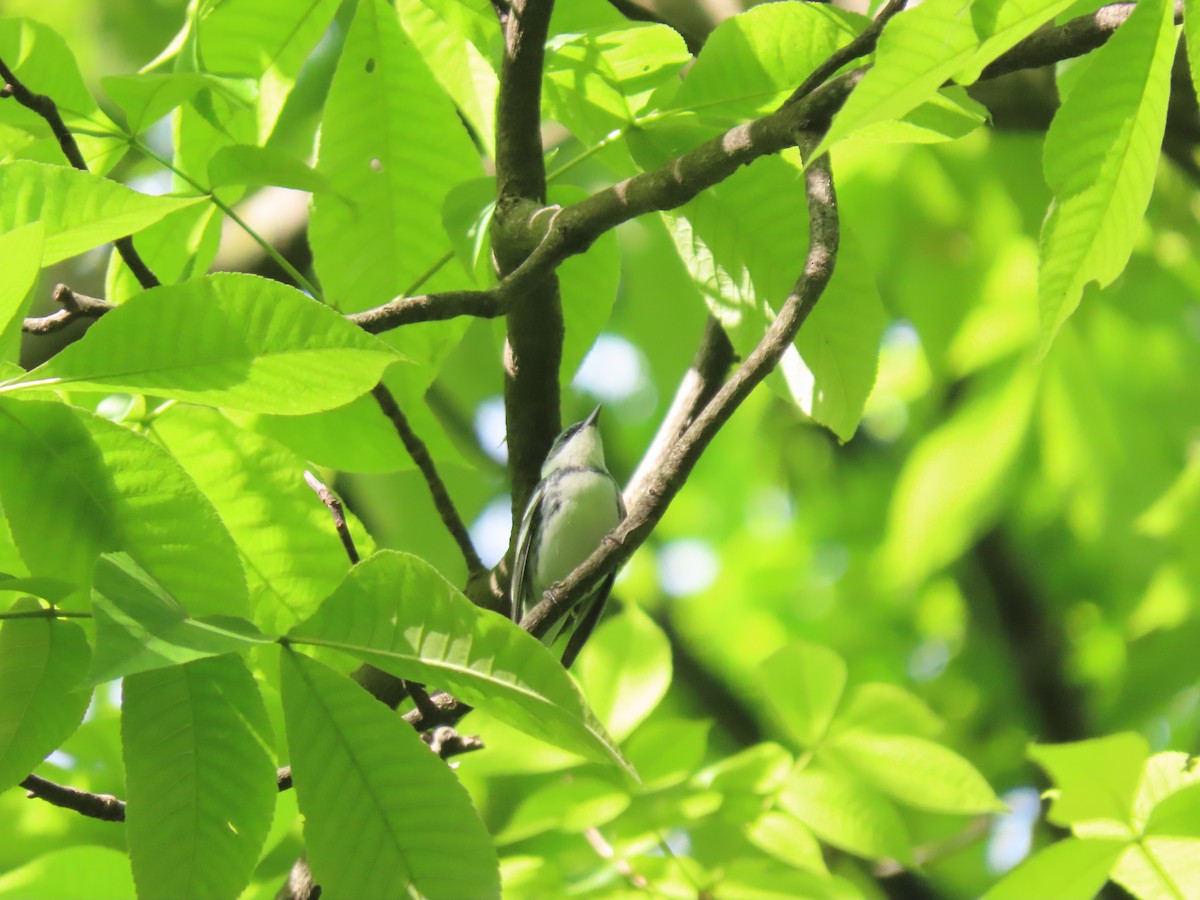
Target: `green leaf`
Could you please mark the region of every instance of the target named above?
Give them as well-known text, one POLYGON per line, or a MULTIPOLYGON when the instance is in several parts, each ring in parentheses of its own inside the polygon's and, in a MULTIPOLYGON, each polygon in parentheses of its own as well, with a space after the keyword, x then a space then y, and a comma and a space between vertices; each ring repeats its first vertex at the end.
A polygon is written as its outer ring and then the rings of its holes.
POLYGON ((926 0, 918 6, 907 9, 888 22, 880 38, 874 64, 851 94, 810 159, 815 159, 839 141, 872 124, 900 118, 933 97, 943 84, 975 57, 978 41, 966 4, 961 0, 926 0))
POLYGON ((208 170, 210 186, 214 188, 230 185, 272 185, 315 193, 329 192, 333 189, 327 178, 290 154, 273 148, 239 144, 223 147, 213 154, 208 170))
POLYGON ((8 199, 0 208, 0 233, 11 231, 19 226, 41 220, 46 228, 42 264, 48 265, 79 254, 96 246, 139 231, 177 210, 201 202, 203 198, 183 198, 144 195, 105 178, 68 167, 18 160, 0 164, 0 194, 8 199))
POLYGON ((281 666, 283 703, 295 788, 305 823, 306 849, 315 880, 334 898, 419 896, 433 900, 500 898, 498 866, 490 838, 464 790, 450 770, 405 723, 350 680, 297 653, 283 652, 281 666))
POLYGON ((1200 63, 1196 62, 1200 59, 1200 12, 1197 8, 1196 0, 1184 0, 1184 11, 1183 30, 1189 64, 1189 68, 1194 89, 1200 94, 1200 63))
MULTIPOLYGON (((82 628, 71 621, 53 618, 6 619, 0 623, 0 791, 7 790, 21 781, 76 730, 82 720, 91 696, 90 690, 80 689, 80 682, 87 667, 90 651, 82 628)), ((35 600, 21 599, 10 609, 15 612, 42 609, 35 600)))
POLYGON ((90 584, 92 569, 101 552, 124 549, 194 613, 243 613, 247 605, 245 582, 234 544, 209 503, 169 454, 145 437, 79 409, 47 401, 16 401, 0 398, 0 441, 6 449, 0 456, 0 495, 18 546, 31 574, 72 583, 77 590, 90 584))
POLYGON ((340 5, 339 0, 308 0, 302 3, 281 3, 276 0, 241 0, 235 3, 218 3, 208 6, 196 18, 194 49, 196 67, 206 72, 246 76, 259 80, 257 135, 261 143, 271 134, 302 67, 330 24, 340 5))
POLYGON ((979 814, 1006 810, 984 778, 967 760, 945 747, 922 738, 905 735, 884 735, 863 731, 846 731, 821 749, 823 759, 827 753, 869 783, 909 806, 936 812, 955 814, 979 814))
POLYGON ((73 390, 148 393, 199 403, 281 414, 303 414, 337 407, 370 390, 397 356, 387 345, 365 333, 328 308, 279 283, 250 275, 218 274, 178 285, 160 287, 138 296, 99 319, 82 338, 21 379, 0 384, 0 393, 42 385, 69 385, 73 390))
POLYGON ((40 222, 34 222, 4 234, 0 234, 0 259, 5 260, 5 276, 0 281, 0 360, 16 360, 21 340, 21 324, 27 310, 31 292, 37 281, 41 266, 44 229, 40 222))
MULTIPOLYGON (((799 277, 807 247, 807 218, 795 153, 769 158, 742 170, 681 208, 680 213, 664 216, 680 254, 711 312, 720 320, 736 350, 744 357, 752 352, 799 277)), ((795 350, 789 350, 781 362, 777 387, 807 414, 845 440, 853 435, 875 378, 879 345, 886 317, 868 266, 848 232, 830 285, 797 337, 795 350)), ((652 159, 653 148, 642 159, 652 159)))
POLYGON ((1109 877, 1134 896, 1146 900, 1188 900, 1195 895, 1196 884, 1200 884, 1200 840, 1164 837, 1148 837, 1129 845, 1109 877))
POLYGON ((856 131, 849 140, 864 146, 883 143, 937 143, 958 140, 986 124, 990 116, 988 109, 971 98, 963 88, 956 86, 944 87, 931 98, 898 120, 878 122, 856 131))
POLYGON ((957 73, 956 80, 963 85, 975 83, 984 67, 1073 4, 1074 0, 975 0, 970 6, 970 14, 980 42, 979 47, 971 61, 957 73))
POLYGON ((198 900, 237 897, 247 885, 271 824, 277 792, 272 754, 273 738, 263 702, 251 673, 239 657, 227 655, 132 675, 124 679, 122 695, 122 741, 128 796, 126 831, 139 900, 189 897, 198 900))
MULTIPOLYGON (((238 547, 246 568, 254 620, 271 633, 280 633, 310 615, 344 578, 350 566, 327 511, 304 481, 305 460, 269 438, 242 429, 216 411, 195 407, 175 407, 154 420, 153 433, 192 477, 216 509, 238 547)), ((360 554, 369 555, 373 549, 372 540, 353 513, 345 512, 351 535, 360 554)))
MULTIPOLYGON (((139 254, 163 284, 173 284, 206 274, 214 261, 218 250, 224 216, 212 203, 176 211, 133 237, 133 242, 139 254)), ((109 254, 109 262, 105 277, 105 299, 121 305, 145 290, 116 250, 109 254)))
POLYGON ((662 631, 641 609, 631 605, 622 610, 620 615, 610 618, 597 628, 576 663, 576 675, 592 708, 616 740, 623 740, 655 709, 666 693, 671 681, 672 665, 670 644, 662 631))
POLYGON ((164 74, 148 73, 126 76, 110 76, 102 79, 102 85, 109 98, 124 112, 131 133, 137 135, 181 105, 190 101, 202 91, 214 91, 233 103, 249 107, 253 105, 257 95, 256 85, 247 79, 230 78, 198 72, 181 72, 164 74))
POLYGON ((852 777, 824 769, 809 767, 796 772, 784 786, 778 797, 779 805, 806 825, 819 837, 833 846, 870 859, 894 859, 904 863, 912 863, 912 848, 906 827, 892 803, 872 788, 852 777))
POLYGON ((623 749, 627 758, 637 771, 645 789, 660 789, 683 781, 692 775, 704 759, 712 722, 656 717, 641 725, 625 742, 623 749))
POLYGON ((822 875, 829 875, 820 846, 810 830, 797 819, 779 812, 769 811, 764 813, 752 824, 747 832, 748 839, 758 848, 790 866, 822 875))
POLYGON ((524 798, 508 822, 496 837, 498 844, 509 844, 551 830, 578 833, 607 824, 627 809, 631 801, 628 793, 601 779, 577 776, 570 776, 540 788, 524 798))
POLYGON ((541 644, 502 615, 477 608, 422 559, 393 551, 381 551, 358 565, 311 619, 292 630, 287 637, 292 642, 333 648, 351 654, 397 676, 444 688, 469 705, 484 707, 509 724, 533 736, 596 761, 629 767, 559 662, 541 644))
POLYGON ((1167 0, 1151 0, 1137 4, 1132 15, 1101 48, 1095 51, 1079 80, 1060 107, 1045 139, 1044 175, 1056 198, 1042 230, 1039 293, 1042 350, 1046 351, 1060 327, 1079 304, 1084 287, 1093 280, 1106 287, 1126 268, 1153 187, 1164 130, 1176 40, 1172 3, 1167 0))
POLYGON ((103 846, 77 846, 69 849, 54 850, 0 876, 0 897, 4 900, 76 900, 85 896, 95 900, 128 900, 135 892, 128 855, 121 851, 103 846))
POLYGON ((846 662, 834 651, 824 646, 796 640, 787 645, 767 659, 760 667, 762 685, 767 698, 782 722, 803 747, 812 748, 819 744, 825 735, 843 694, 847 675, 846 662))
MULTIPOLYGON (((68 125, 78 125, 88 120, 94 126, 107 120, 99 113, 97 105, 86 85, 74 56, 61 36, 46 24, 32 19, 7 16, 0 20, 0 57, 13 69, 14 73, 31 91, 52 97, 68 125)), ((49 134, 49 127, 38 114, 15 103, 0 104, 0 123, 10 123, 37 134, 49 134)))
POLYGON ((1200 783, 1193 783, 1170 795, 1154 806, 1143 832, 1149 836, 1200 838, 1200 783))
POLYGON ((185 663, 212 656, 242 651, 271 642, 247 621, 228 617, 191 618, 179 603, 128 560, 118 555, 110 555, 101 559, 96 569, 93 608, 96 636, 96 645, 87 679, 88 684, 98 684, 127 675, 185 663))
POLYGON ((1125 842, 1066 838, 1036 853, 994 886, 983 896, 982 900, 1028 900, 1033 897, 1053 897, 1057 900, 1092 900, 1108 879, 1109 874, 1126 847, 1125 842))
POLYGON ((1037 371, 1027 366, 1016 369, 1007 379, 982 387, 937 427, 925 435, 910 454, 899 477, 888 515, 888 532, 883 558, 897 584, 915 585, 960 554, 989 525, 1006 498, 1005 487, 1022 450, 1036 394, 1037 371))
POLYGON ((738 752, 710 766, 696 775, 692 782, 697 786, 722 791, 747 791, 757 794, 773 793, 788 778, 794 763, 792 755, 779 744, 764 742, 738 752))
POLYGON ((471 126, 489 156, 495 157, 495 110, 499 80, 486 52, 489 39, 495 31, 495 21, 491 11, 475 9, 457 0, 398 0, 396 6, 402 25, 430 70, 471 126))
POLYGON ((543 84, 544 114, 562 123, 586 144, 601 141, 613 131, 627 127, 635 118, 635 113, 654 88, 672 78, 691 57, 682 38, 671 28, 660 25, 633 25, 626 28, 602 28, 583 33, 558 35, 548 43, 543 84))
POLYGON ((831 737, 848 730, 858 730, 884 734, 906 734, 919 737, 932 738, 942 730, 944 722, 919 697, 897 686, 883 683, 866 683, 853 688, 830 727, 831 737))
POLYGON ((1122 823, 1131 823, 1134 796, 1149 752, 1145 739, 1135 733, 1123 733, 1080 742, 1054 745, 1029 745, 1028 756, 1050 775, 1055 785, 1056 797, 1046 817, 1051 821, 1064 827, 1095 820, 1110 820, 1122 823))
POLYGON ((864 29, 866 18, 825 5, 796 3, 772 3, 760 5, 722 21, 708 38, 683 83, 669 104, 669 108, 697 110, 703 115, 741 120, 772 111, 821 63, 864 29))
MULTIPOLYGON (((452 105, 401 28, 395 10, 382 0, 365 0, 357 8, 323 113, 317 168, 331 183, 337 196, 322 194, 314 198, 310 230, 315 269, 332 303, 348 312, 377 305, 403 292, 450 248, 441 224, 442 199, 455 184, 481 174, 478 156, 452 105), (419 123, 421 137, 416 141, 411 130, 419 123)), ((444 331, 443 322, 416 331, 444 331)), ((411 356, 422 361, 414 346, 411 356)))

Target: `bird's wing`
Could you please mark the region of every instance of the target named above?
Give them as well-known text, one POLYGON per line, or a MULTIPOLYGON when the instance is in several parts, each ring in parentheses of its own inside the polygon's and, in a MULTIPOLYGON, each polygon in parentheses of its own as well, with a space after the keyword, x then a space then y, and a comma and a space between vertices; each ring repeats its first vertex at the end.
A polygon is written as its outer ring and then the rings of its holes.
POLYGON ((527 589, 525 576, 534 535, 540 520, 544 489, 544 482, 538 484, 530 498, 525 510, 519 532, 510 587, 511 617, 513 621, 519 623, 523 612, 523 606, 527 598, 524 595, 527 589))

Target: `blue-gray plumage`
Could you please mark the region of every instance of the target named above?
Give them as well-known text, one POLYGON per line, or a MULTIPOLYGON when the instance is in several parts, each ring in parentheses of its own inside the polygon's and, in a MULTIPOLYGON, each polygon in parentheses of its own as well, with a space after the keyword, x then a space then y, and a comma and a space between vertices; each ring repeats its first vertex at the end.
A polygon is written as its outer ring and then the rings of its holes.
MULTIPOLYGON (((600 410, 598 406, 585 420, 568 428, 556 439, 541 469, 541 479, 528 502, 519 533, 511 589, 511 613, 515 622, 540 601, 545 590, 571 573, 598 548, 603 537, 624 519, 626 512, 619 486, 606 469, 600 432, 596 424, 600 410)), ((562 661, 569 666, 598 622, 611 588, 614 575, 609 576, 593 591, 577 603, 541 640, 549 646, 562 632, 571 634, 562 661)))

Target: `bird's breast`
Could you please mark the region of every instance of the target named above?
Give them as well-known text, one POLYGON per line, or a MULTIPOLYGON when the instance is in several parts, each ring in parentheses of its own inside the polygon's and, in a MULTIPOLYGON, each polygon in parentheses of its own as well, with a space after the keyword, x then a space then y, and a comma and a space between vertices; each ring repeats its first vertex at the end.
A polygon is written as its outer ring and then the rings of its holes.
POLYGON ((554 474, 546 492, 533 575, 538 593, 565 577, 597 549, 603 537, 620 522, 617 485, 607 473, 583 469, 573 469, 554 474))

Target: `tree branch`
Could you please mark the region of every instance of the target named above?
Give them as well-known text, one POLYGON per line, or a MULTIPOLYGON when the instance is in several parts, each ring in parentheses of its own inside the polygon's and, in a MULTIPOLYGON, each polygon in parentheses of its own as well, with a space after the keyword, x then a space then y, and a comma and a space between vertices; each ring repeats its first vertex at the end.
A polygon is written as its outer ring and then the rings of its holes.
POLYGON ((704 42, 703 38, 688 30, 664 18, 656 12, 641 5, 633 0, 608 0, 609 4, 613 7, 630 21, 650 23, 663 25, 672 29, 683 39, 688 50, 693 56, 698 54, 704 42))
POLYGON ((446 320, 465 315, 481 318, 495 318, 506 314, 506 305, 497 289, 477 291, 455 291, 407 297, 398 297, 378 307, 347 315, 346 318, 369 333, 376 334, 412 323, 446 320))
POLYGON ((22 332, 34 334, 48 334, 62 330, 75 321, 86 318, 94 319, 98 318, 113 308, 114 304, 102 299, 92 297, 75 292, 66 285, 59 283, 52 292, 52 300, 64 308, 56 312, 42 317, 26 317, 23 322, 22 332))
POLYGON ((303 474, 304 479, 308 486, 316 492, 321 501, 328 509, 333 520, 336 532, 341 540, 351 565, 355 565, 360 561, 360 557, 350 532, 344 513, 342 502, 334 493, 311 472, 306 470, 303 474))
POLYGON ((415 433, 387 387, 381 383, 372 390, 372 394, 383 413, 391 422, 404 447, 423 476, 431 493, 435 507, 445 526, 461 552, 468 571, 469 579, 486 574, 486 568, 482 563, 472 543, 466 527, 452 501, 426 445, 415 433))
POLYGON ((644 492, 645 486, 659 469, 669 453, 699 413, 718 391, 735 359, 734 350, 719 322, 711 314, 706 322, 703 334, 691 365, 682 378, 671 405, 624 491, 627 506, 631 506, 634 500, 644 492))
MULTIPOLYGON (((809 213, 809 247, 803 271, 778 315, 756 348, 714 396, 667 454, 657 472, 647 482, 640 495, 634 498, 627 519, 604 539, 600 547, 567 578, 552 587, 522 621, 522 627, 540 637, 599 580, 622 563, 644 542, 685 482, 708 444, 737 408, 776 365, 824 291, 835 266, 839 239, 839 223, 832 175, 827 154, 811 162, 804 176, 809 213)), ((803 140, 809 150, 817 144, 813 135, 803 140)))
POLYGON ((20 786, 26 789, 28 797, 40 799, 55 806, 72 810, 88 817, 105 821, 120 822, 125 820, 125 802, 109 794, 95 794, 53 782, 32 774, 21 781, 20 786))
MULTIPOLYGON (((49 125, 65 157, 74 168, 87 172, 88 167, 73 135, 62 118, 55 103, 50 97, 32 92, 0 58, 0 76, 5 81, 4 89, 0 93, 0 98, 10 97, 42 118, 49 125)), ((159 281, 142 259, 135 248, 131 237, 127 236, 114 240, 114 246, 141 286, 146 289, 160 285, 159 281)))

